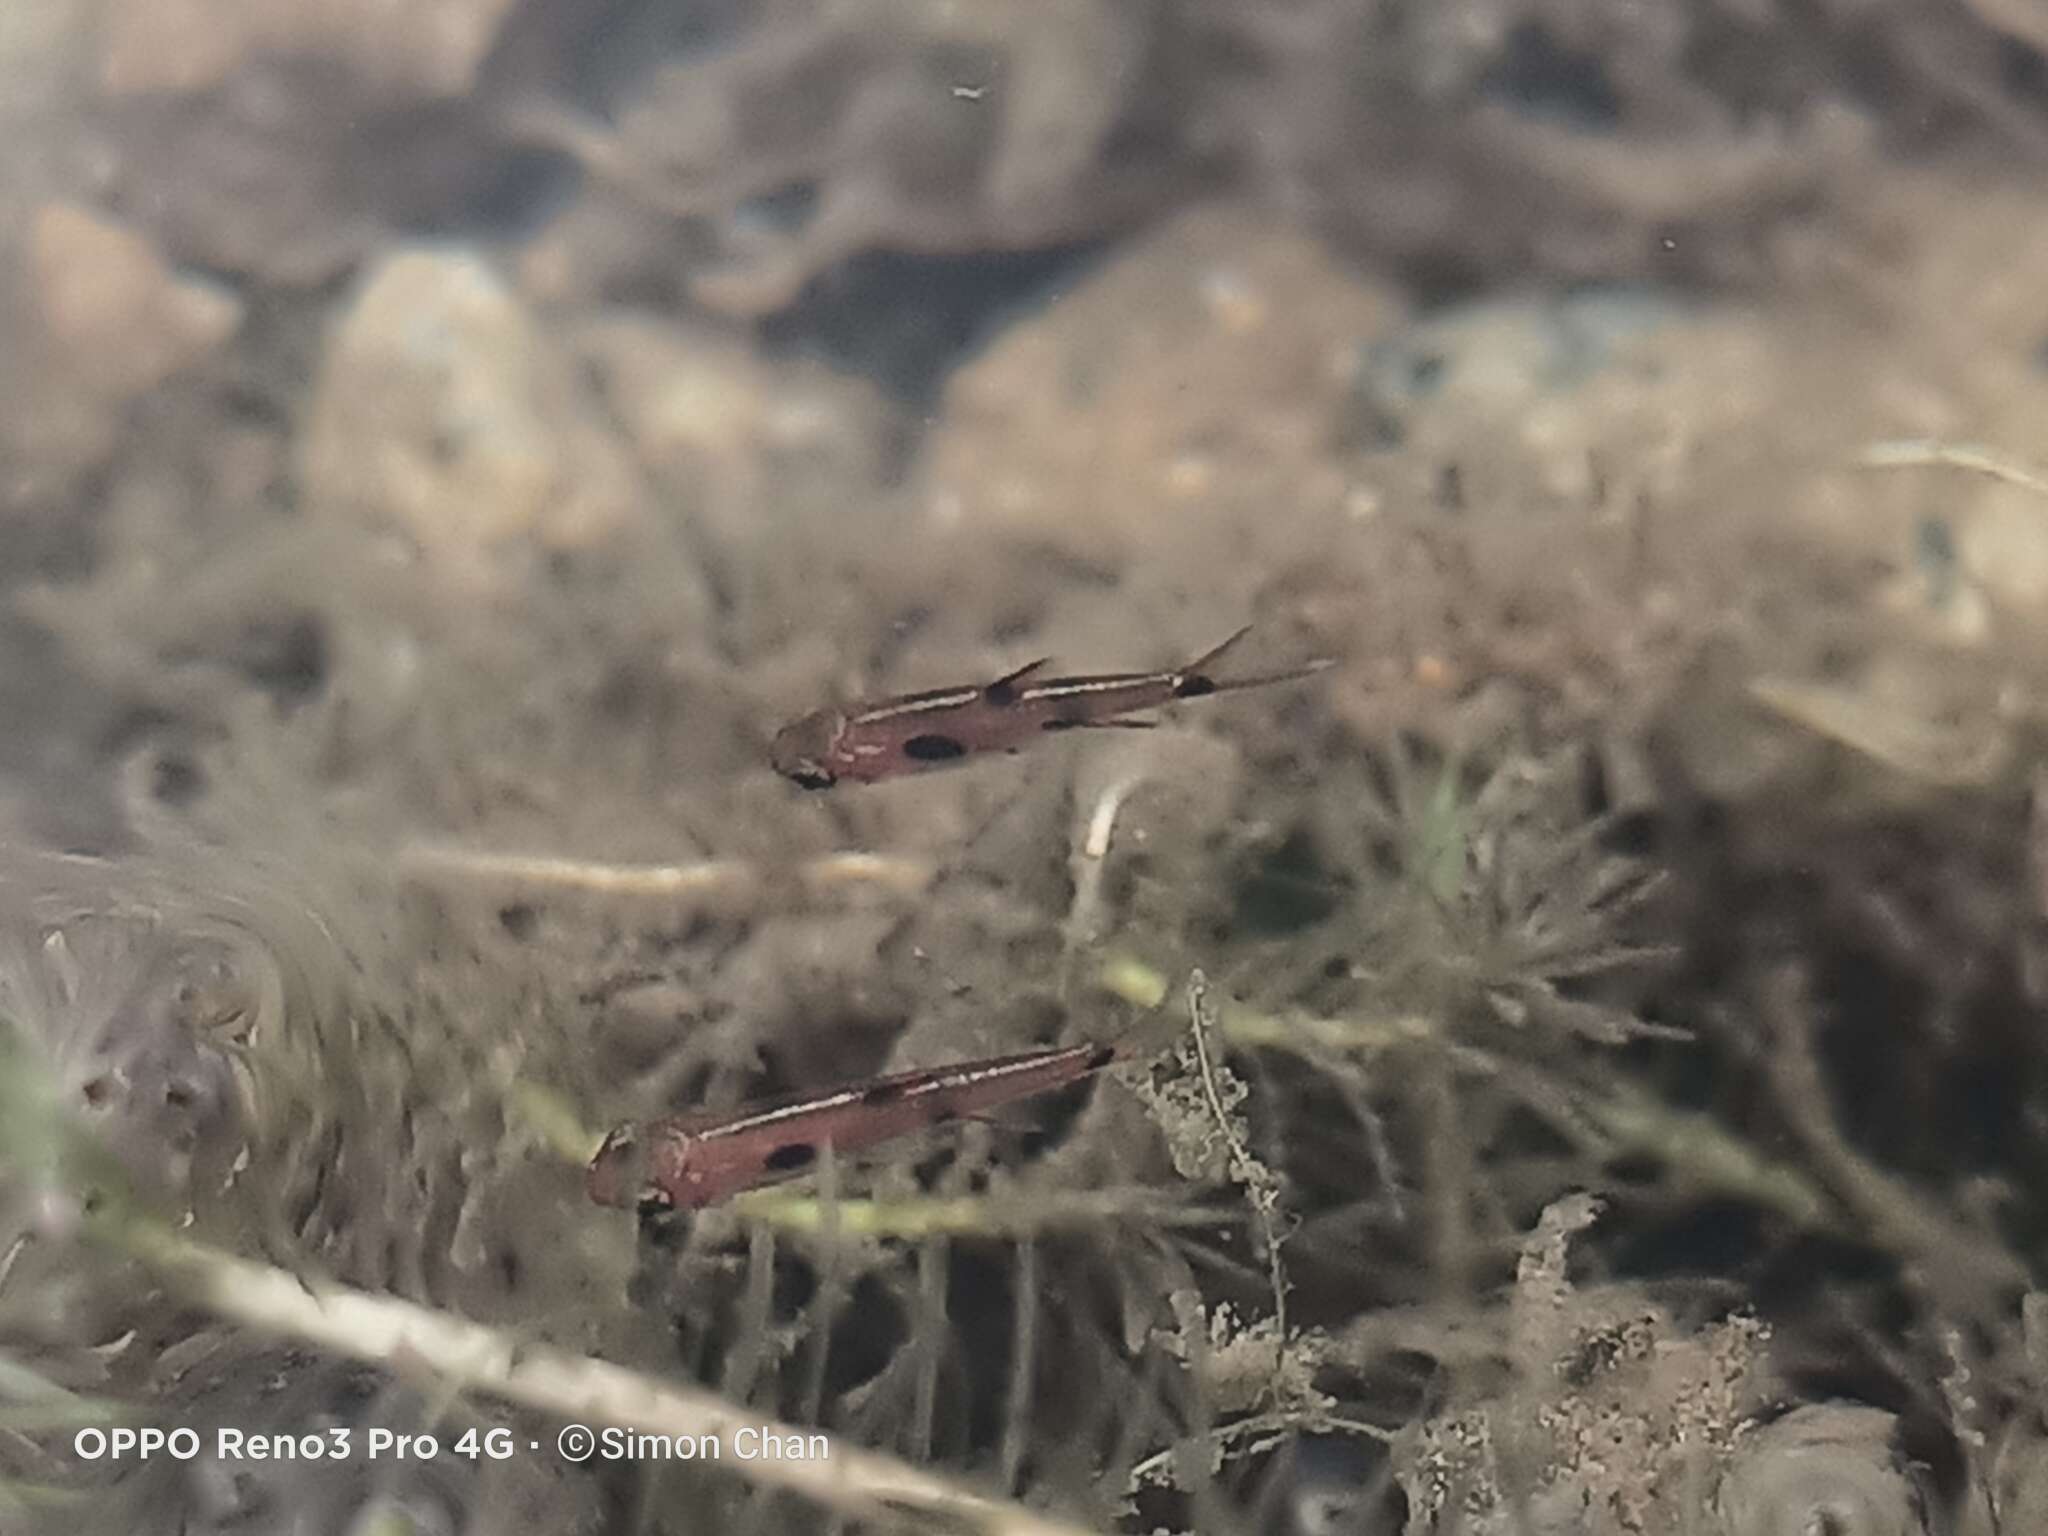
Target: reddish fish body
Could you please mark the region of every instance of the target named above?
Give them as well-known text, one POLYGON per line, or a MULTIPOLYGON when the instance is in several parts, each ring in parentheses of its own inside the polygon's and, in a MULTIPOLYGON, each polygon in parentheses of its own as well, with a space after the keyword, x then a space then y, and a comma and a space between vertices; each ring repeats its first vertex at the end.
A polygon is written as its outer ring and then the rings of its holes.
POLYGON ((870 782, 951 766, 977 753, 1018 751, 1047 733, 1077 728, 1142 727, 1152 723, 1129 716, 1175 701, 1299 679, 1330 665, 1321 661, 1283 673, 1220 682, 1210 670, 1249 630, 1242 630, 1183 668, 1154 672, 1036 679, 1048 659, 1041 658, 993 682, 903 695, 846 708, 817 710, 784 727, 775 738, 770 757, 777 771, 806 789, 826 789, 841 781, 870 782))
POLYGON ((696 1209, 719 1203, 742 1191, 795 1178, 814 1169, 827 1143, 837 1151, 856 1151, 1079 1081, 1109 1065, 1119 1054, 1113 1046, 1079 1045, 911 1071, 812 1093, 791 1095, 727 1112, 692 1114, 618 1129, 609 1135, 588 1166, 589 1197, 602 1206, 696 1209))

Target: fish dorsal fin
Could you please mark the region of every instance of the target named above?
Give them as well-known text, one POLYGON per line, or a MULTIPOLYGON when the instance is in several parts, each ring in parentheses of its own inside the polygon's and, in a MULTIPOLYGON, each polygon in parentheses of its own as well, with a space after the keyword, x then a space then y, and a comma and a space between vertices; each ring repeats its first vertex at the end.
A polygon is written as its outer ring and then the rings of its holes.
POLYGON ((1000 707, 1015 702, 1020 684, 1049 664, 1052 658, 1040 657, 989 683, 983 689, 984 698, 991 704, 1000 707))

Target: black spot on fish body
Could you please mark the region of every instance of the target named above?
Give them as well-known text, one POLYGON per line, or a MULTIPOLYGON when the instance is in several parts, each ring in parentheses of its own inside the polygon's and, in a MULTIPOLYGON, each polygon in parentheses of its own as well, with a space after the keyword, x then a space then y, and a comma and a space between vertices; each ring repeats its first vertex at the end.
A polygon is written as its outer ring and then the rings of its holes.
POLYGON ((967 747, 957 739, 938 733, 927 733, 911 737, 903 743, 903 754, 913 760, 923 762, 939 762, 953 760, 966 755, 967 747))
POLYGON ((818 1150, 814 1144, 807 1142, 793 1142, 776 1149, 764 1159, 764 1169, 773 1172, 789 1172, 807 1167, 817 1160, 818 1150))
POLYGON ((942 1104, 935 1108, 932 1113, 930 1123, 935 1126, 943 1126, 953 1124, 961 1118, 960 1112, 950 1105, 942 1104))
POLYGON ((885 1082, 874 1084, 861 1095, 861 1102, 865 1105, 873 1106, 897 1102, 905 1096, 906 1088, 901 1082, 885 1082))
POLYGON ((1215 693, 1218 689, 1218 685, 1213 679, 1201 674, 1188 674, 1176 680, 1173 691, 1175 697, 1183 699, 1200 697, 1215 693))
POLYGON ((1108 1067, 1116 1060, 1117 1054, 1115 1047, 1105 1045, 1097 1048, 1087 1059, 1087 1070, 1098 1071, 1108 1067))

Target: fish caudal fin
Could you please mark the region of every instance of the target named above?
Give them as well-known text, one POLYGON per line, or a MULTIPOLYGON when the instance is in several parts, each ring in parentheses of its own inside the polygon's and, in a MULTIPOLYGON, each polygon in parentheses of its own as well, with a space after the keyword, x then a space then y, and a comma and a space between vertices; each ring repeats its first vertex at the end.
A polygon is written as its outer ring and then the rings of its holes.
POLYGON ((1233 679, 1219 679, 1212 674, 1215 664, 1250 632, 1251 626, 1247 625, 1207 653, 1191 662, 1176 675, 1174 698, 1191 698, 1297 681, 1327 669, 1336 664, 1333 658, 1323 658, 1283 671, 1233 679))

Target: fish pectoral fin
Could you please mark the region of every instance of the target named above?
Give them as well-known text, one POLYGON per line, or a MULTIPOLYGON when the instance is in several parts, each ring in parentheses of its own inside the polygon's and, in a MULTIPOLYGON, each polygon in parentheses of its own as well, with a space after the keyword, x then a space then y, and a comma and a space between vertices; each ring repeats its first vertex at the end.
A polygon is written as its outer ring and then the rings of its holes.
POLYGON ((1000 707, 1016 702, 1020 683, 1049 665, 1051 657, 1040 657, 989 683, 982 690, 984 699, 990 704, 1000 707))

